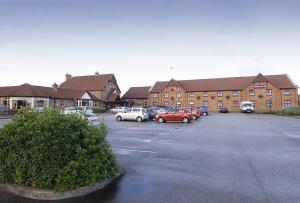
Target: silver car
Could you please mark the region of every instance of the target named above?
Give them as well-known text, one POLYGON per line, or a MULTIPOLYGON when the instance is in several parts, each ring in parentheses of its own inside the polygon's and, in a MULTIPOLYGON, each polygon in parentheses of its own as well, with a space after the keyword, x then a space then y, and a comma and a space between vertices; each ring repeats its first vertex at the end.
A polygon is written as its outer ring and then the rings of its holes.
POLYGON ((126 120, 135 120, 139 122, 150 119, 146 109, 145 108, 133 107, 132 108, 128 108, 121 112, 116 115, 116 119, 119 121, 126 120))
POLYGON ((112 109, 110 109, 111 114, 112 113, 119 113, 123 111, 125 111, 126 107, 116 107, 112 109))

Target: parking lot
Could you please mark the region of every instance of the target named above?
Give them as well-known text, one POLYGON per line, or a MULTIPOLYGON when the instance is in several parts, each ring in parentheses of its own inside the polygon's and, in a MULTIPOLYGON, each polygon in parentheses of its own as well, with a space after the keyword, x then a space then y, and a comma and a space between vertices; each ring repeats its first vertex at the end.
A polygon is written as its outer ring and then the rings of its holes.
MULTIPOLYGON (((294 202, 300 200, 300 120, 292 118, 269 115, 245 114, 236 113, 224 114, 215 113, 188 124, 178 123, 164 123, 160 124, 152 121, 140 123, 123 121, 118 123, 112 114, 104 114, 102 117, 109 128, 109 142, 120 163, 126 171, 125 175, 106 189, 78 199, 59 201, 60 202, 76 202, 80 203, 101 202, 241 202, 294 202)), ((8 194, 0 193, 0 199, 4 202, 38 202, 19 198, 8 194)))

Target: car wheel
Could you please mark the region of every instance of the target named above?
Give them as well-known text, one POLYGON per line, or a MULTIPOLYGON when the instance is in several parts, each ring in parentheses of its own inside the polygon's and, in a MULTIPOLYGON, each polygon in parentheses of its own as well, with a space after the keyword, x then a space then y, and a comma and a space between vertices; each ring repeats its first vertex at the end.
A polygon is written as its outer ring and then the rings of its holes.
POLYGON ((181 120, 185 123, 188 123, 189 121, 189 119, 188 118, 184 118, 181 120))
POLYGON ((197 120, 197 116, 194 115, 192 116, 193 120, 197 120))
POLYGON ((121 116, 117 116, 117 120, 120 121, 122 121, 122 117, 121 116))
POLYGON ((142 122, 143 118, 142 120, 142 117, 138 117, 136 118, 137 122, 142 122))
POLYGON ((158 120, 159 123, 163 123, 164 121, 164 119, 160 117, 158 120))

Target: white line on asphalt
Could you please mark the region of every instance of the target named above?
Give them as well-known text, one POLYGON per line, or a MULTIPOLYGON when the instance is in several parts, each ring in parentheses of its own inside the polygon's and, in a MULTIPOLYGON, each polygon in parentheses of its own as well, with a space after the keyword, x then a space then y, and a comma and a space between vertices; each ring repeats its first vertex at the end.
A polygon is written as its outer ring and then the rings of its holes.
POLYGON ((129 151, 130 153, 130 151, 134 152, 149 153, 155 154, 158 152, 152 151, 139 150, 129 149, 124 149, 116 148, 112 148, 112 150, 121 151, 125 151, 123 152, 129 151))
POLYGON ((110 137, 113 138, 119 139, 130 140, 141 141, 147 143, 149 143, 153 141, 151 139, 147 139, 135 138, 129 138, 115 137, 110 137))

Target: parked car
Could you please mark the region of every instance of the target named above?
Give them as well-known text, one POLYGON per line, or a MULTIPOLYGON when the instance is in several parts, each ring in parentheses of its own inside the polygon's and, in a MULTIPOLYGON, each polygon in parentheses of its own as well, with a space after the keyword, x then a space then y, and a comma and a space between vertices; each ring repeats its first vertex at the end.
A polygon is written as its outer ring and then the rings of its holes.
POLYGON ((147 112, 149 116, 149 120, 154 120, 157 113, 153 110, 151 109, 147 109, 147 112))
POLYGON ((190 112, 186 110, 177 109, 173 109, 165 113, 157 114, 155 118, 155 120, 156 120, 161 123, 166 122, 172 121, 170 122, 178 121, 176 122, 180 121, 186 123, 188 123, 193 119, 191 114, 190 112))
POLYGON ((149 109, 157 113, 162 113, 166 111, 162 108, 154 106, 150 107, 149 108, 149 109))
POLYGON ((125 110, 127 108, 125 107, 114 107, 116 108, 110 109, 111 114, 112 113, 119 113, 125 110))
POLYGON ((86 111, 84 114, 84 115, 88 121, 90 125, 95 126, 99 126, 101 122, 100 118, 96 115, 90 111, 86 111))
POLYGON ((201 113, 201 115, 206 116, 208 115, 208 110, 207 106, 200 106, 199 109, 201 113))
POLYGON ((71 114, 80 113, 84 113, 84 111, 85 113, 84 108, 80 107, 66 107, 63 112, 65 114, 71 114))
POLYGON ((245 112, 254 113, 255 109, 254 104, 252 102, 248 101, 244 101, 242 102, 241 102, 240 106, 240 110, 243 114, 245 112))
POLYGON ((219 110, 220 113, 228 113, 229 112, 227 107, 220 107, 219 110))
POLYGON ((200 110, 198 108, 188 107, 181 107, 177 109, 179 109, 188 110, 192 116, 193 120, 198 120, 196 119, 200 118, 201 114, 200 110))
POLYGON ((128 108, 121 112, 116 115, 116 119, 119 121, 126 120, 137 120, 135 121, 141 122, 149 119, 149 116, 146 109, 144 108, 135 107, 131 108, 128 108))

